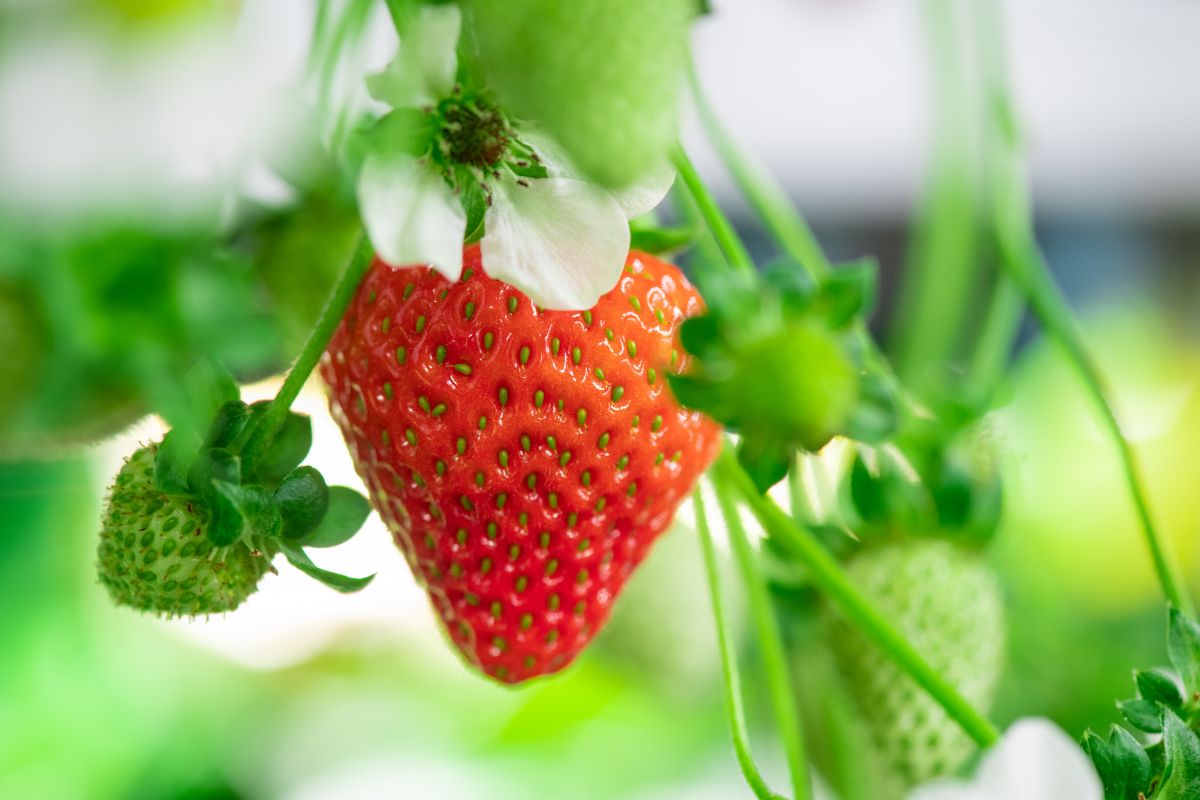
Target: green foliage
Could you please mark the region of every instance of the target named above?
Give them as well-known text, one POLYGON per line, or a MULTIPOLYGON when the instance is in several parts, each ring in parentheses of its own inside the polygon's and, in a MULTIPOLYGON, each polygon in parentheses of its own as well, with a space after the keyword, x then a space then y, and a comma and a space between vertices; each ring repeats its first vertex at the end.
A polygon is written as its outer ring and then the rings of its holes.
POLYGON ((218 243, 213 233, 202 229, 159 232, 125 226, 101 226, 56 237, 0 230, 4 245, 0 268, 0 324, 7 351, 21 354, 5 365, 0 393, 0 457, 48 456, 110 436, 152 408, 171 418, 186 412, 194 385, 182 380, 197 363, 206 359, 220 362, 244 379, 268 374, 281 360, 279 336, 259 298, 254 275, 247 262, 218 243))
POLYGON ((697 11, 693 0, 575 0, 569 3, 552 0, 466 0, 466 34, 478 46, 480 71, 512 112, 544 127, 564 146, 577 166, 589 177, 608 187, 625 186, 658 164, 665 162, 677 136, 678 101, 688 58, 687 31, 697 11))
POLYGON ((1177 609, 1170 608, 1167 647, 1172 670, 1159 668, 1134 672, 1137 696, 1118 703, 1127 725, 1152 743, 1145 744, 1123 728, 1113 725, 1108 741, 1089 730, 1085 733, 1082 743, 1102 779, 1106 800, 1178 800, 1200 797, 1200 709, 1200 624, 1177 609))

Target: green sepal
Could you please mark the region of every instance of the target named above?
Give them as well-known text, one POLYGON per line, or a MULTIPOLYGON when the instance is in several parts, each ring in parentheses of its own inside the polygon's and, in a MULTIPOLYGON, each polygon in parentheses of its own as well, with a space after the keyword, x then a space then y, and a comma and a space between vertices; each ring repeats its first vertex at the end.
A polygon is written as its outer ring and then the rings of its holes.
POLYGON ((864 535, 878 529, 913 531, 928 530, 932 525, 934 514, 931 498, 923 484, 904 470, 891 458, 881 453, 871 466, 863 454, 859 453, 851 466, 846 495, 852 512, 865 524, 864 535))
POLYGON ((1092 761, 1101 779, 1104 792, 1104 800, 1136 800, 1149 790, 1152 772, 1151 761, 1142 745, 1124 728, 1113 726, 1108 742, 1090 730, 1085 733, 1081 745, 1092 761))
POLYGON ((172 428, 164 437, 158 448, 155 458, 155 469, 154 482, 158 489, 168 494, 187 494, 191 492, 188 480, 189 471, 196 457, 196 449, 199 443, 197 437, 172 428))
POLYGON ((1180 676, 1182 680, 1186 696, 1193 697, 1200 691, 1200 624, 1177 609, 1171 608, 1169 612, 1169 624, 1167 644, 1168 655, 1172 665, 1180 676))
POLYGON ((845 329, 858 318, 869 316, 875 305, 878 267, 874 259, 866 258, 839 266, 822 281, 816 305, 832 329, 845 329))
POLYGON ((231 373, 213 360, 205 358, 194 365, 171 392, 161 392, 159 411, 173 428, 202 435, 220 407, 239 398, 238 386, 231 373))
POLYGON ((688 352, 701 358, 705 358, 710 353, 723 345, 721 321, 711 313, 687 318, 680 327, 680 342, 688 352))
POLYGON ((1147 733, 1160 733, 1163 729, 1163 708, 1158 703, 1141 698, 1118 702, 1118 706, 1128 723, 1137 729, 1147 733))
POLYGON ((847 424, 847 432, 850 438, 869 444, 877 445, 889 441, 899 429, 901 424, 901 410, 899 400, 891 382, 874 371, 868 371, 861 376, 859 387, 859 397, 847 424))
POLYGON ((1177 711, 1182 707, 1184 700, 1178 684, 1173 676, 1165 670, 1158 668, 1144 671, 1134 670, 1134 677, 1140 698, 1160 704, 1177 711))
POLYGON ((786 477, 791 459, 789 449, 785 446, 755 438, 745 438, 739 444, 737 451, 737 458, 760 492, 764 493, 786 477))
POLYGON ((234 484, 240 484, 242 477, 240 459, 226 449, 210 448, 200 452, 188 470, 187 483, 190 493, 208 501, 211 497, 214 482, 219 481, 234 484))
POLYGON ((253 466, 255 478, 268 485, 275 485, 296 468, 308 455, 312 442, 312 421, 308 416, 289 412, 287 418, 274 438, 263 450, 256 460, 253 466))
POLYGON ((374 579, 374 574, 361 578, 351 577, 323 569, 315 565, 301 547, 285 541, 280 546, 282 551, 292 565, 308 576, 341 593, 352 593, 362 590, 374 579))
POLYGON ((242 432, 252 415, 250 407, 240 400, 234 400, 224 403, 218 408, 208 432, 206 443, 209 447, 218 448, 227 448, 232 445, 242 432))
POLYGON ((792 313, 801 313, 812 305, 818 294, 818 285, 798 261, 788 258, 778 258, 769 262, 762 267, 761 275, 767 286, 773 290, 781 301, 786 311, 792 313))
POLYGON ((272 496, 282 518, 282 535, 289 539, 300 539, 315 530, 325 517, 330 501, 329 490, 321 473, 310 465, 297 468, 284 477, 272 496))
POLYGON ((352 163, 360 163, 368 155, 419 157, 430 150, 436 134, 433 115, 414 108, 400 108, 393 110, 371 123, 365 125, 352 133, 347 144, 348 153, 352 163))
POLYGON ((218 546, 227 546, 246 536, 278 537, 283 526, 280 511, 269 492, 261 486, 254 485, 244 486, 220 480, 214 480, 212 493, 209 501, 214 512, 208 535, 211 541, 218 546))
POLYGON ((655 225, 645 226, 631 224, 631 239, 630 250, 637 250, 657 255, 670 253, 681 250, 691 245, 697 236, 697 232, 695 228, 683 226, 665 227, 655 225))
POLYGON ((304 546, 309 547, 325 548, 340 545, 351 538, 358 532, 370 513, 371 507, 367 499, 355 490, 341 486, 329 487, 327 509, 319 524, 298 543, 304 546))
POLYGON ((1194 800, 1200 796, 1200 738, 1174 712, 1167 710, 1163 719, 1165 762, 1162 781, 1154 795, 1154 800, 1194 800))
POLYGON ((465 238, 465 243, 469 244, 479 241, 485 233, 485 217, 488 206, 487 197, 483 188, 466 167, 459 166, 455 171, 456 180, 460 193, 460 199, 466 217, 465 238))

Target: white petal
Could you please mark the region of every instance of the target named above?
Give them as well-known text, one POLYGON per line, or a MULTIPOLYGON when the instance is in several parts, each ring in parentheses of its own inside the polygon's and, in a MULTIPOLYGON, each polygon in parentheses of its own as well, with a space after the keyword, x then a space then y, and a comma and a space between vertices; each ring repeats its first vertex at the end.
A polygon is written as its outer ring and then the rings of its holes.
MULTIPOLYGON (((674 168, 667 162, 663 162, 645 174, 630 186, 610 191, 624 211, 627 219, 633 219, 652 210, 660 203, 672 186, 676 175, 674 168)), ((520 138, 536 151, 551 178, 559 177, 583 180, 582 174, 572 163, 569 157, 551 136, 536 128, 523 127, 520 132, 520 138)))
POLYGON ((367 78, 368 89, 372 97, 395 108, 431 105, 449 94, 454 84, 457 70, 457 47, 461 26, 461 11, 455 3, 435 6, 422 5, 418 15, 411 23, 401 42, 396 56, 383 71, 367 78))
POLYGON ((668 163, 664 162, 647 173, 628 187, 612 191, 613 196, 622 207, 628 219, 633 219, 654 209, 663 199, 671 188, 676 176, 674 168, 668 163))
POLYGON ((357 184, 360 212, 372 244, 381 259, 390 265, 429 264, 450 280, 458 280, 462 270, 462 245, 467 219, 459 200, 436 169, 421 161, 407 156, 372 156, 366 159, 357 184))
POLYGON ((1011 797, 1027 800, 1102 800, 1103 794, 1101 782, 1091 762, 1078 745, 1049 720, 1030 718, 1013 723, 999 744, 986 754, 977 773, 976 784, 990 800, 1006 800, 1011 797))
POLYGON ((483 266, 488 275, 516 286, 544 309, 589 309, 616 284, 626 260, 630 242, 628 223, 621 208, 610 194, 584 181, 559 178, 532 180, 529 186, 520 186, 508 178, 495 186, 495 201, 485 216, 486 232, 481 244, 483 266))
POLYGON ((995 800, 989 795, 984 793, 974 785, 966 782, 954 780, 942 780, 918 788, 909 795, 909 800, 995 800))

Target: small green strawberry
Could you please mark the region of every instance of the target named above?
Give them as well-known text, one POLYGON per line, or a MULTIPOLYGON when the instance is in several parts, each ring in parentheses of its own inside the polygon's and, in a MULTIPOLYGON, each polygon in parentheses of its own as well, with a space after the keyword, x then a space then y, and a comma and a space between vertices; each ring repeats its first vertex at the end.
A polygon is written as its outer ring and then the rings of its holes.
POLYGON ((136 451, 119 471, 109 496, 98 548, 98 576, 115 603, 168 617, 204 615, 234 610, 256 590, 262 577, 270 570, 274 548, 265 540, 257 548, 243 539, 222 548, 213 543, 207 534, 212 516, 204 503, 186 495, 165 493, 155 485, 155 462, 159 446, 153 443, 136 451))
MULTIPOLYGON (((989 708, 1002 667, 1004 644, 1004 615, 1000 588, 994 573, 976 553, 944 539, 915 539, 868 544, 846 564, 849 577, 931 664, 977 708, 989 708)), ((932 698, 891 660, 836 611, 827 606, 824 615, 837 666, 859 710, 873 751, 870 762, 880 781, 878 797, 898 797, 912 785, 955 772, 976 749, 970 739, 932 698)))

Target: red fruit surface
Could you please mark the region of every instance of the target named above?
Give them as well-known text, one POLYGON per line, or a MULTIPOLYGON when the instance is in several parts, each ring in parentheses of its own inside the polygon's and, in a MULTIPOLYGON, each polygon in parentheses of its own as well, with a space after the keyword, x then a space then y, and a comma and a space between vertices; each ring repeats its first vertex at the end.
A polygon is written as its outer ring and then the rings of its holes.
POLYGON ((631 253, 617 286, 588 312, 541 311, 521 292, 484 274, 478 246, 465 249, 463 279, 452 284, 427 267, 394 269, 377 260, 361 285, 322 362, 322 374, 331 391, 331 405, 375 505, 425 588, 451 639, 469 662, 500 681, 516 683, 566 667, 602 627, 620 590, 720 447, 720 428, 705 417, 676 405, 666 375, 687 366, 675 334, 684 319, 703 310, 702 300, 677 267, 641 253, 631 253))

